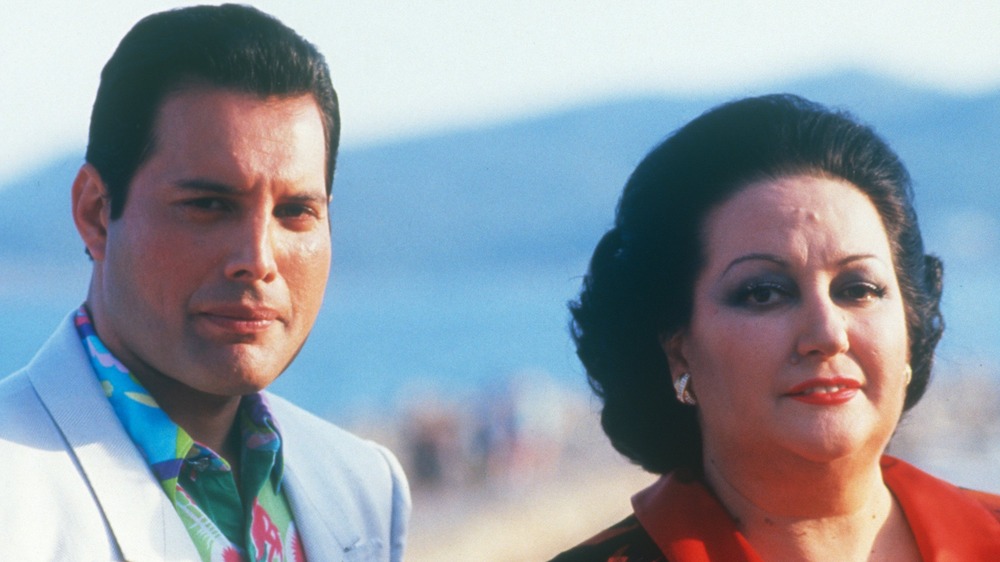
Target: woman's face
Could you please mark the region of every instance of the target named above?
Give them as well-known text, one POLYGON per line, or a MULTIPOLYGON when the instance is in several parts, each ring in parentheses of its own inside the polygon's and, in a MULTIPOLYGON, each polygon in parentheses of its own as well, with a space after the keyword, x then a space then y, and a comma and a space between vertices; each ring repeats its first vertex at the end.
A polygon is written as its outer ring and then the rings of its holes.
POLYGON ((901 415, 907 381, 908 342, 903 305, 889 244, 878 212, 865 194, 845 181, 807 176, 794 176, 751 184, 707 215, 704 226, 705 262, 695 284, 692 319, 689 327, 663 343, 674 378, 688 371, 697 400, 707 463, 722 455, 745 461, 771 463, 784 454, 815 462, 827 462, 857 453, 879 456, 884 449, 901 415))

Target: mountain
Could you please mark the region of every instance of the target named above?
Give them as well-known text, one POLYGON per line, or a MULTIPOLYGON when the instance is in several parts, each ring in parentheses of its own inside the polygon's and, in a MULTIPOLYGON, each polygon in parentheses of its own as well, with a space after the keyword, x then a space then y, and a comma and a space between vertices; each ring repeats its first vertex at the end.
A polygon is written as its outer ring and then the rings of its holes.
MULTIPOLYGON (((415 386, 451 393, 474 392, 482 382, 498 380, 525 369, 542 369, 583 390, 585 384, 566 332, 566 302, 574 297, 594 244, 611 222, 614 206, 625 179, 647 150, 677 127, 725 98, 716 96, 696 99, 647 98, 611 101, 487 128, 451 132, 342 151, 332 205, 334 265, 326 302, 313 335, 295 365, 277 384, 278 390, 316 411, 337 419, 355 407, 392 405, 415 386)), ((846 74, 784 85, 774 90, 795 92, 827 104, 847 108, 872 125, 896 148, 914 176, 918 207, 928 248, 944 258, 946 266, 945 314, 949 326, 942 347, 942 369, 972 362, 996 364, 1000 326, 1000 202, 996 196, 1000 158, 1000 93, 975 97, 947 96, 860 74, 846 74)), ((0 329, 0 373, 23 365, 60 318, 83 299, 89 267, 69 217, 68 192, 81 156, 76 153, 0 188, 0 263, 7 279, 0 283, 0 310, 8 320, 0 329)))

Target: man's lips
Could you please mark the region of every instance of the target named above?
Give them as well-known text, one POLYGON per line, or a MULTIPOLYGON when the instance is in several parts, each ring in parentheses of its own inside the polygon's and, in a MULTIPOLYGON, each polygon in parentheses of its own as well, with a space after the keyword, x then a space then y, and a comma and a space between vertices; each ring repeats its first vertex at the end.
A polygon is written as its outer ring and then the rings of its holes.
POLYGON ((836 405, 845 403, 852 399, 859 391, 862 385, 859 381, 841 377, 833 378, 817 378, 802 382, 789 389, 785 396, 804 403, 816 405, 836 405))
POLYGON ((278 312, 270 307, 262 306, 232 305, 220 305, 202 308, 198 311, 197 316, 216 328, 226 332, 242 335, 250 335, 266 331, 280 318, 278 312))

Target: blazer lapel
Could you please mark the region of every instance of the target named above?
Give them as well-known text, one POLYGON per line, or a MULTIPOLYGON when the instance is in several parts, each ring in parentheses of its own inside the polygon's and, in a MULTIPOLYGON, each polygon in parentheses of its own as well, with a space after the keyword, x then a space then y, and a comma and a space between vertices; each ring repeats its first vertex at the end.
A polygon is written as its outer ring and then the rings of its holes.
POLYGON ((339 561, 355 559, 351 553, 352 549, 362 538, 357 529, 350 525, 351 518, 344 513, 341 506, 332 495, 323 492, 336 485, 315 481, 310 477, 311 471, 297 472, 296 467, 300 464, 296 461, 294 452, 290 455, 287 446, 284 451, 285 463, 282 486, 292 511, 293 518, 305 548, 307 559, 339 561))
POLYGON ((65 437, 113 533, 124 558, 128 560, 198 560, 199 556, 176 511, 150 471, 144 459, 122 427, 102 390, 76 333, 71 316, 65 320, 27 368, 27 373, 39 396, 65 437))

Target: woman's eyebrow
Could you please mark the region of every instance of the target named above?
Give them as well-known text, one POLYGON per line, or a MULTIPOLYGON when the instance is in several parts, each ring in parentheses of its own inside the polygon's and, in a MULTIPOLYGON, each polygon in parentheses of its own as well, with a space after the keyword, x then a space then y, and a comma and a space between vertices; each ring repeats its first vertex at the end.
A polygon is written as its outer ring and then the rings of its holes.
POLYGON ((788 262, 787 261, 774 254, 761 253, 751 253, 739 257, 730 262, 722 273, 723 276, 731 269, 737 265, 749 261, 767 261, 783 267, 788 267, 788 262))

